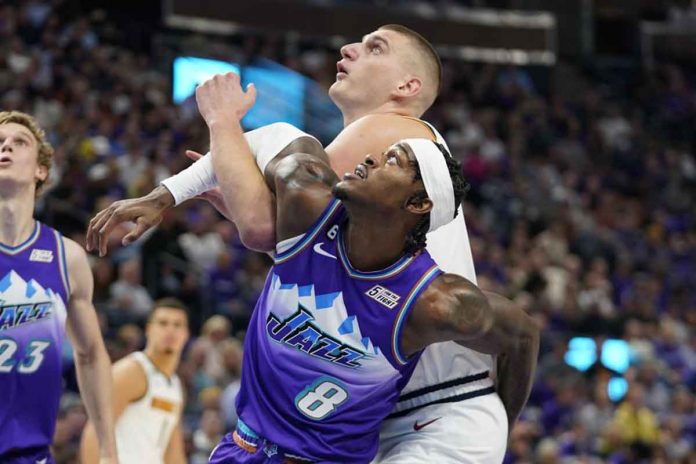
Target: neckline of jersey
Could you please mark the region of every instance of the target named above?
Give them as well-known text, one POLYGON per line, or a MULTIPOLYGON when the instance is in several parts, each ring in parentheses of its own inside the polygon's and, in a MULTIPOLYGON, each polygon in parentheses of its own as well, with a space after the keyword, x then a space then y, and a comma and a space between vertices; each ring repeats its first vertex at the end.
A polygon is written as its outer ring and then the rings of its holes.
POLYGON ((345 220, 339 227, 337 237, 337 249, 340 260, 344 267, 351 277, 373 280, 374 279, 383 279, 390 278, 404 270, 413 260, 415 256, 404 255, 395 262, 387 267, 379 270, 364 272, 354 268, 349 261, 345 247, 343 230, 347 222, 345 220))
POLYGON ((38 238, 40 230, 40 225, 39 221, 34 220, 34 227, 31 233, 28 238, 18 245, 13 247, 0 242, 0 250, 6 253, 15 254, 23 250, 29 246, 38 238))

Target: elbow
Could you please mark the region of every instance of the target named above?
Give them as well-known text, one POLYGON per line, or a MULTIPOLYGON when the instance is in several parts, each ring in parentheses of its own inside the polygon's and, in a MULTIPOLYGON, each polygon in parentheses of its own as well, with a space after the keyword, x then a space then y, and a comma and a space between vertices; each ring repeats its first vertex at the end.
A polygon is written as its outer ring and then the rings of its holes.
POLYGON ((516 349, 528 351, 532 355, 536 356, 539 352, 541 335, 541 330, 535 320, 529 316, 525 314, 524 322, 520 325, 520 329, 517 338, 516 349))
POLYGON ((84 347, 75 349, 74 353, 75 363, 76 365, 85 366, 97 364, 102 359, 108 360, 108 356, 105 348, 103 344, 96 341, 84 347))
POLYGON ((239 227, 239 231, 240 239, 244 246, 249 249, 260 252, 268 252, 273 250, 275 246, 275 231, 274 222, 266 220, 264 221, 254 220, 248 225, 243 227, 239 227))

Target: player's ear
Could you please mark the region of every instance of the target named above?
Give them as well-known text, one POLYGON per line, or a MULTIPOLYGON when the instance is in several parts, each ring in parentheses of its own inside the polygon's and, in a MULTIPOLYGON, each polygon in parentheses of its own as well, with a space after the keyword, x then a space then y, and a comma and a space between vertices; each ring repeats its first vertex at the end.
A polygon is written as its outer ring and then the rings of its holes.
POLYGON ((45 182, 48 177, 49 171, 47 166, 39 164, 36 169, 35 176, 36 180, 39 181, 45 182))
POLYGON ((418 192, 410 197, 407 201, 406 206, 405 205, 406 210, 414 214, 421 215, 429 213, 433 209, 433 204, 431 200, 425 195, 424 196, 422 192, 418 192))
POLYGON ((397 88, 396 92, 398 97, 403 98, 409 98, 413 97, 417 95, 422 91, 423 83, 421 79, 415 76, 407 76, 407 78, 401 82, 397 88))

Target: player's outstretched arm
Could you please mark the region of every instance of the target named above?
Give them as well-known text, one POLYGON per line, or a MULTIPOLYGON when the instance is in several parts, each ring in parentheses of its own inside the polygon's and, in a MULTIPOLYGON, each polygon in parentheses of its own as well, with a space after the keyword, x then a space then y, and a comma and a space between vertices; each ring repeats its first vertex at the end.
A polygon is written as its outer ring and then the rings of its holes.
MULTIPOLYGON (((101 256, 106 255, 108 238, 116 226, 125 222, 132 222, 135 226, 122 240, 122 245, 127 246, 142 236, 146 231, 159 224, 164 213, 169 209, 190 199, 197 198, 204 199, 212 205, 226 218, 235 223, 244 243, 260 251, 266 251, 274 245, 274 206, 272 202, 266 204, 256 203, 254 208, 249 208, 247 204, 242 204, 243 197, 235 195, 231 199, 241 202, 230 210, 224 198, 214 171, 211 153, 202 155, 192 150, 186 150, 186 156, 193 160, 193 164, 179 173, 166 179, 148 194, 140 197, 116 201, 100 212, 91 220, 87 232, 87 251, 98 250, 101 256)), ((274 123, 245 133, 244 136, 253 153, 258 167, 265 165, 289 143, 303 135, 301 131, 286 123, 274 123)), ((242 178, 240 183, 231 187, 239 191, 246 191, 247 182, 251 182, 253 188, 259 177, 242 178)))
POLYGON ((497 370, 497 391, 505 407, 508 418, 508 424, 510 431, 525 405, 530 395, 535 373, 540 344, 540 331, 536 323, 525 311, 508 299, 498 294, 491 292, 484 292, 492 309, 491 315, 493 322, 488 335, 479 339, 460 343, 476 351, 498 355, 497 370), (507 339, 507 344, 499 343, 507 339))
POLYGON ((70 288, 69 308, 67 318, 67 333, 74 349, 77 378, 83 400, 89 417, 94 422, 99 444, 100 464, 117 463, 111 400, 111 364, 104 345, 92 299, 93 289, 93 277, 84 250, 72 240, 63 238, 66 255, 70 288))
MULTIPOLYGON (((146 374, 141 365, 134 359, 127 357, 114 364, 112 370, 113 386, 112 391, 113 395, 112 399, 114 423, 115 425, 123 412, 129 404, 141 398, 146 394, 148 386, 146 374)), ((99 446, 96 431, 92 421, 88 421, 82 434, 80 450, 80 455, 82 464, 95 464, 99 462, 99 446)))
POLYGON ((532 318, 507 298, 491 292, 483 292, 465 278, 451 274, 442 274, 426 289, 416 303, 403 336, 404 351, 411 354, 432 343, 452 340, 479 352, 502 356, 503 360, 499 365, 497 390, 505 407, 511 429, 530 395, 539 350, 540 332, 532 318))
POLYGON ((214 76, 196 89, 196 98, 199 110, 210 130, 211 150, 214 169, 226 204, 233 215, 235 208, 253 209, 262 204, 274 204, 273 191, 276 195, 275 202, 277 206, 274 211, 276 220, 274 242, 302 233, 318 215, 311 217, 312 211, 325 206, 331 199, 331 188, 322 179, 329 175, 336 179, 328 164, 328 158, 318 143, 304 147, 310 153, 293 153, 301 149, 297 144, 308 145, 312 139, 308 137, 294 141, 265 170, 266 180, 258 168, 240 125, 240 119, 253 104, 256 96, 254 88, 249 86, 245 92, 241 87, 239 77, 235 72, 214 76), (244 178, 247 188, 240 191, 234 188, 244 178))

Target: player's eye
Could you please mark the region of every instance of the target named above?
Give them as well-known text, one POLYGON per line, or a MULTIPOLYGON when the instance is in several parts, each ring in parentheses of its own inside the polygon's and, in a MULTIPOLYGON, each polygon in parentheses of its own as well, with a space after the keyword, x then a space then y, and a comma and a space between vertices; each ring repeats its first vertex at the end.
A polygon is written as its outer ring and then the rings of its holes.
POLYGON ((373 54, 377 55, 381 54, 383 50, 382 49, 380 45, 371 45, 369 48, 370 53, 373 54))

